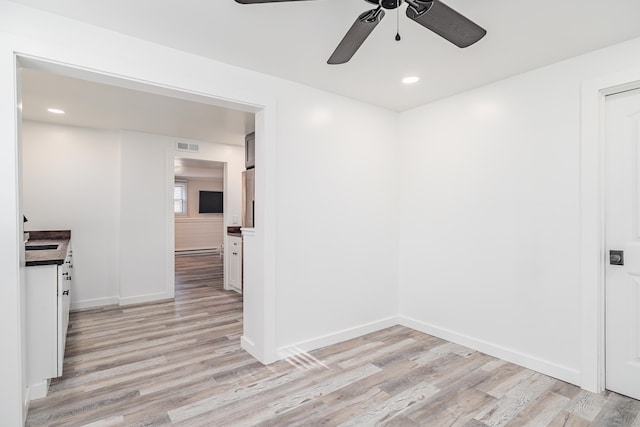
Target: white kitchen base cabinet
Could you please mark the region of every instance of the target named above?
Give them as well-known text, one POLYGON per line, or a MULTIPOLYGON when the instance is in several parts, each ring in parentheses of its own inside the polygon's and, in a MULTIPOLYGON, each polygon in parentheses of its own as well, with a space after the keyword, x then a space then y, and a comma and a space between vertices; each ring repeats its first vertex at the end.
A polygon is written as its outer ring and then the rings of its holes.
POLYGON ((27 266, 26 271, 25 283, 26 289, 26 329, 27 377, 30 400, 45 397, 51 378, 62 376, 65 344, 69 318, 71 274, 72 269, 70 244, 63 265, 47 265, 27 266))
POLYGON ((230 249, 229 252, 229 287, 234 290, 241 293, 242 291, 242 237, 229 236, 228 239, 230 249))

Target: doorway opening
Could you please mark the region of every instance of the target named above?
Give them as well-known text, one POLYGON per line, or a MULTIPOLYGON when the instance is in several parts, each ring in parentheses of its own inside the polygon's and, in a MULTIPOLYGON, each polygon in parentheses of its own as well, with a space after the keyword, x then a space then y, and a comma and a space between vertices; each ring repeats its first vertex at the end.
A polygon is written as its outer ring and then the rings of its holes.
MULTIPOLYGON (((121 138, 120 148, 126 147, 127 153, 119 153, 120 170, 133 175, 119 178, 120 184, 113 205, 119 207, 121 214, 114 225, 107 227, 105 234, 115 237, 115 246, 101 243, 100 247, 112 250, 109 261, 116 265, 116 289, 102 288, 104 298, 88 299, 76 303, 75 308, 101 305, 114 296, 121 305, 173 297, 175 279, 173 201, 173 162, 176 133, 167 132, 159 135, 127 128, 117 133, 121 138), (149 219, 154 203, 135 204, 137 196, 158 195, 160 191, 162 215, 149 219), (133 183, 151 181, 154 173, 163 176, 161 184, 148 193, 133 183), (132 283, 160 283, 162 287, 154 289, 141 287, 133 290, 122 287, 123 280, 132 283), (163 146, 161 162, 154 162, 151 153, 158 145, 163 146), (146 228, 151 223, 161 226, 155 228, 156 233, 140 233, 140 228, 146 228), (140 162, 133 161, 125 156, 137 150, 140 162), (140 144, 130 144, 133 135, 146 134, 139 139, 140 144), (134 263, 154 267, 145 269, 131 268, 134 263), (160 281, 145 277, 148 272, 160 277, 160 281), (141 212, 131 208, 132 203, 142 208, 141 212), (150 164, 156 171, 149 175, 150 164), (163 137, 161 141, 152 139, 158 136, 163 137), (128 179, 137 175, 139 180, 128 179), (145 241, 150 236, 152 241, 145 241)), ((275 259, 273 255, 265 256, 265 245, 273 246, 275 224, 273 212, 276 200, 265 197, 264 192, 274 193, 276 171, 269 166, 274 162, 275 151, 267 148, 275 139, 275 100, 262 95, 242 101, 243 93, 237 98, 226 96, 224 101, 211 94, 185 88, 178 90, 173 85, 153 86, 141 81, 150 81, 143 75, 136 77, 114 77, 114 72, 89 70, 78 66, 71 66, 20 56, 17 61, 19 71, 46 73, 54 77, 75 79, 83 82, 110 86, 108 92, 120 89, 132 90, 144 95, 165 97, 177 102, 199 103, 207 107, 223 108, 228 111, 233 106, 237 111, 250 114, 252 126, 260 128, 258 139, 264 143, 257 153, 258 158, 263 157, 263 168, 258 177, 256 209, 265 211, 262 227, 257 224, 252 237, 257 250, 253 251, 257 268, 251 279, 260 279, 260 286, 249 313, 245 310, 244 317, 261 328, 252 328, 248 337, 245 329, 242 347, 265 364, 275 360, 275 320, 273 282, 275 259)), ((240 184, 243 165, 236 167, 227 160, 225 174, 236 173, 240 184)), ((239 207, 241 196, 239 191, 236 196, 226 195, 226 205, 236 203, 239 207)), ((251 129, 243 129, 239 138, 244 144, 244 137, 251 129)), ((59 127, 74 127, 73 124, 57 123, 59 127)), ((238 150, 243 153, 243 146, 238 143, 238 150)), ((79 288, 82 274, 77 274, 79 288)), ((226 144, 223 151, 228 151, 230 144, 226 144)), ((126 112, 119 115, 129 119, 126 112)))
POLYGON ((210 259, 210 265, 205 266, 212 269, 215 265, 215 271, 201 271, 201 275, 205 275, 216 282, 220 279, 221 288, 227 289, 224 279, 225 274, 223 261, 226 223, 224 197, 226 190, 224 172, 226 167, 226 163, 191 158, 175 157, 174 162, 174 202, 176 277, 176 287, 179 283, 179 271, 178 257, 202 255, 201 259, 210 259), (204 255, 213 255, 208 258, 204 255))
POLYGON ((229 163, 191 158, 176 157, 174 161, 174 198, 176 277, 176 289, 181 285, 185 277, 190 277, 195 274, 200 276, 198 280, 210 282, 213 287, 242 293, 242 287, 240 218, 237 209, 231 209, 230 203, 237 198, 237 185, 228 185, 226 174, 229 163), (197 267, 197 271, 186 271, 197 267))

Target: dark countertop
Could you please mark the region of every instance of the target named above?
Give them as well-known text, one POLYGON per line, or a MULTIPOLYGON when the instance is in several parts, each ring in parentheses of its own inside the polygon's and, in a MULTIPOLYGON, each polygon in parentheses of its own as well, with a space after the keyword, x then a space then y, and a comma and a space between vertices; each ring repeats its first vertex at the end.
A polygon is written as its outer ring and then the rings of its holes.
POLYGON ((38 250, 33 250, 25 251, 25 256, 26 266, 53 265, 62 265, 64 261, 70 241, 71 233, 69 230, 55 231, 28 231, 30 236, 29 240, 25 245, 26 247, 40 245, 58 245, 58 249, 38 250))

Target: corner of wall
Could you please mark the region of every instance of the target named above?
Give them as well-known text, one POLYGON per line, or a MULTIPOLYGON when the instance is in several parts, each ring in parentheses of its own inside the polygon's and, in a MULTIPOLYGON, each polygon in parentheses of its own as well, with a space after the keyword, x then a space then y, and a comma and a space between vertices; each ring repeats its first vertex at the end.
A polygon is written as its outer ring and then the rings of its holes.
POLYGON ((386 318, 376 321, 317 337, 293 344, 280 347, 277 350, 277 356, 278 360, 284 359, 313 350, 342 342, 384 329, 400 324, 398 316, 391 316, 386 318))
POLYGON ((399 316, 399 324, 424 333, 431 335, 471 348, 489 355, 550 376, 573 384, 580 385, 580 371, 545 360, 485 341, 476 339, 462 334, 405 316, 399 316))

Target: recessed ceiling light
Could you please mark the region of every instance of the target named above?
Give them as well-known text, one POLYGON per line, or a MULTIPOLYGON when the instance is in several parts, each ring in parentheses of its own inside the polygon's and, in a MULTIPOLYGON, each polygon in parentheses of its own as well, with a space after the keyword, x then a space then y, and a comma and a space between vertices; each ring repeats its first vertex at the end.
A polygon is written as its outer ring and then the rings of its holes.
POLYGON ((402 79, 402 82, 405 84, 412 84, 417 82, 421 79, 419 77, 415 76, 409 76, 411 77, 406 77, 402 79))
POLYGON ((64 110, 59 109, 55 108, 48 108, 48 112, 56 114, 63 114, 65 113, 64 110))

